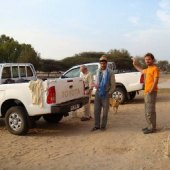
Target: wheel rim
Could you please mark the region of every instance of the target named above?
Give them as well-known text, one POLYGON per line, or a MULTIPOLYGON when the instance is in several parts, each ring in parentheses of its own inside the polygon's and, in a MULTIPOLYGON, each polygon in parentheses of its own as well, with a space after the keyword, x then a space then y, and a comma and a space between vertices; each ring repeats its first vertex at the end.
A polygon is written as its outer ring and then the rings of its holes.
POLYGON ((11 115, 10 113, 9 120, 9 124, 11 128, 15 131, 17 131, 21 128, 22 122, 22 118, 16 113, 12 113, 11 115))
POLYGON ((122 93, 121 93, 118 91, 117 91, 112 94, 112 98, 117 99, 120 101, 122 101, 123 97, 122 93))

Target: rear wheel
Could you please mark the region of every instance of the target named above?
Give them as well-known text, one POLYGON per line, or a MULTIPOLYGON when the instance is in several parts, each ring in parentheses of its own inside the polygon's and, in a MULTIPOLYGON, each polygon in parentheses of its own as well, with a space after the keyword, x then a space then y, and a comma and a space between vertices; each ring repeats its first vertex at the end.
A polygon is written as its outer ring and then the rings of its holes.
POLYGON ((9 132, 16 135, 24 135, 28 132, 29 128, 29 119, 26 111, 23 107, 19 106, 14 106, 16 107, 11 107, 7 112, 5 116, 5 120, 6 126, 9 132))
POLYGON ((120 104, 122 104, 126 102, 127 100, 127 94, 125 89, 121 87, 116 87, 116 90, 113 92, 112 97, 112 98, 117 99, 119 100, 120 104))
POLYGON ((49 123, 57 123, 63 118, 63 114, 50 114, 46 115, 43 115, 44 120, 48 122, 49 123))

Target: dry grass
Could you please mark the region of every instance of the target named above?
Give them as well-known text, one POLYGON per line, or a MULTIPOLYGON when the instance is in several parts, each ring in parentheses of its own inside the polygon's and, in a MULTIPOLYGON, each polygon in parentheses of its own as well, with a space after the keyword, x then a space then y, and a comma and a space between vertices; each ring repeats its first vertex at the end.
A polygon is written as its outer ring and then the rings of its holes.
POLYGON ((158 92, 159 93, 170 93, 170 88, 161 88, 163 89, 159 89, 158 92))
POLYGON ((170 79, 170 74, 161 73, 160 75, 159 82, 160 83, 164 82, 170 79))

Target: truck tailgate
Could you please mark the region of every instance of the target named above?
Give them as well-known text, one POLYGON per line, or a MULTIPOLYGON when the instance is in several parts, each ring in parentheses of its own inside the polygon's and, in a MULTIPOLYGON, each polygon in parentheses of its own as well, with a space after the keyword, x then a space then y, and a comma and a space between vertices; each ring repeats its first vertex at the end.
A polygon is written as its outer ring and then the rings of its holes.
POLYGON ((72 100, 78 98, 85 96, 84 95, 84 87, 83 80, 81 78, 77 77, 77 78, 59 79, 59 82, 58 80, 55 87, 56 93, 56 103, 61 103, 72 100))

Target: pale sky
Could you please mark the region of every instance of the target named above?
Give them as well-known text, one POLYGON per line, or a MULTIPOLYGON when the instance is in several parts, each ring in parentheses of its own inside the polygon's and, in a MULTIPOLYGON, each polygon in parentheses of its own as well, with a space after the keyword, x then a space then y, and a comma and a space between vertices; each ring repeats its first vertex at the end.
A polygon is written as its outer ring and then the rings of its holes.
POLYGON ((0 35, 3 34, 12 37, 20 43, 24 43, 31 44, 34 49, 40 54, 41 58, 59 60, 83 52, 88 52, 92 51, 99 52, 107 52, 111 49, 126 49, 133 56, 143 56, 145 53, 150 52, 154 54, 157 60, 170 60, 170 0, 4 0, 0 0, 0 35))

